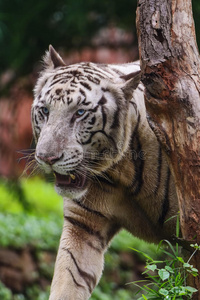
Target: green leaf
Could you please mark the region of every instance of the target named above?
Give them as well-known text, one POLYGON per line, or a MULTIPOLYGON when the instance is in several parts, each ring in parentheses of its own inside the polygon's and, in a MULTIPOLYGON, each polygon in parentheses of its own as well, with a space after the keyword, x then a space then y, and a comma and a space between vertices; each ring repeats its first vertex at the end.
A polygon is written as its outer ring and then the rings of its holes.
POLYGON ((192 266, 188 263, 184 263, 183 266, 185 268, 190 268, 192 266))
POLYGON ((192 271, 198 273, 198 269, 195 268, 191 268, 192 271))
POLYGON ((185 289, 190 292, 193 293, 197 292, 198 290, 192 287, 188 286, 186 286, 185 289))
POLYGON ((142 294, 142 297, 137 300, 141 300, 146 299, 144 300, 154 299, 158 300, 158 296, 157 295, 148 293, 148 299, 146 296, 142 294))
POLYGON ((185 263, 182 257, 177 257, 177 258, 180 262, 184 264, 185 263))
POLYGON ((142 251, 140 251, 136 249, 131 247, 130 249, 136 252, 141 254, 148 260, 152 262, 153 262, 153 259, 148 255, 142 251))
POLYGON ((164 290, 163 288, 159 290, 159 294, 166 296, 170 293, 165 289, 164 290))
POLYGON ((154 271, 157 269, 157 265, 153 264, 152 265, 148 265, 145 267, 149 270, 154 271))
POLYGON ((164 240, 165 244, 166 242, 167 244, 171 250, 175 258, 176 257, 177 257, 176 253, 173 246, 168 240, 164 240))
POLYGON ((196 243, 197 244, 191 244, 189 245, 197 250, 200 250, 200 246, 196 243))
POLYGON ((174 273, 173 269, 169 266, 165 266, 165 269, 171 273, 174 273))
POLYGON ((170 274, 167 270, 163 269, 160 269, 158 272, 159 277, 164 281, 165 280, 169 278, 170 274))

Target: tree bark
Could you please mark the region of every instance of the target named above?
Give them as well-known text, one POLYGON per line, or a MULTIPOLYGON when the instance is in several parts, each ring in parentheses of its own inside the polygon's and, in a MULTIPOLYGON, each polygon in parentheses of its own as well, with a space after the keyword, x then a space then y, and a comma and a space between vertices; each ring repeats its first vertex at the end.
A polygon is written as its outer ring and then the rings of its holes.
MULTIPOLYGON (((189 241, 200 243, 200 64, 198 48, 196 41, 191 2, 190 0, 139 0, 137 12, 137 25, 142 75, 142 80, 145 86, 145 99, 149 123, 166 153, 171 170, 175 180, 179 203, 181 227, 183 238, 189 241)), ((194 258, 193 263, 200 272, 200 255, 198 251, 194 258)), ((200 280, 198 276, 191 284, 200 291, 200 280)), ((200 292, 197 292, 193 299, 200 299, 200 292)))

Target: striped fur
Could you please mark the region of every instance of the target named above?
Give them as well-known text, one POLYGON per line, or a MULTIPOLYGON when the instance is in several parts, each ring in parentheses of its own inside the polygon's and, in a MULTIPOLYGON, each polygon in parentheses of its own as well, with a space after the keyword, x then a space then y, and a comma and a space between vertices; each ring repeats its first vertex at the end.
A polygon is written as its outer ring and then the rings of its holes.
POLYGON ((174 219, 164 222, 170 217, 177 214, 178 209, 174 183, 161 148, 148 124, 147 120, 143 94, 143 86, 139 81, 139 62, 122 65, 99 65, 91 63, 83 63, 67 66, 51 46, 45 58, 45 67, 40 76, 35 88, 35 97, 32 109, 32 120, 34 136, 37 143, 36 152, 36 160, 43 170, 48 173, 53 171, 56 176, 56 190, 64 198, 64 222, 51 290, 50 300, 85 300, 89 298, 94 288, 100 279, 103 267, 103 257, 111 239, 121 228, 125 228, 134 235, 151 242, 157 242, 161 239, 171 237, 174 232, 174 219))

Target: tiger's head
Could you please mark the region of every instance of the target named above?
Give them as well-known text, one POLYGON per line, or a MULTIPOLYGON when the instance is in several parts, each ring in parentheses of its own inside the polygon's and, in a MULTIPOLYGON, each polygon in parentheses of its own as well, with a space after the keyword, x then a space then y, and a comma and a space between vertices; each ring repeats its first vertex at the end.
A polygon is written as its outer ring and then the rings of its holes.
POLYGON ((108 70, 108 66, 83 63, 67 66, 57 52, 50 46, 49 50, 46 54, 44 61, 45 67, 38 80, 34 92, 34 100, 32 108, 32 124, 36 145, 35 158, 40 167, 47 173, 53 172, 55 176, 55 182, 56 190, 60 195, 72 198, 80 198, 86 193, 91 180, 96 174, 100 174, 105 171, 121 159, 128 146, 129 140, 128 136, 130 131, 129 127, 129 101, 132 97, 132 93, 139 83, 139 73, 135 72, 132 76, 121 76, 114 71, 108 70))

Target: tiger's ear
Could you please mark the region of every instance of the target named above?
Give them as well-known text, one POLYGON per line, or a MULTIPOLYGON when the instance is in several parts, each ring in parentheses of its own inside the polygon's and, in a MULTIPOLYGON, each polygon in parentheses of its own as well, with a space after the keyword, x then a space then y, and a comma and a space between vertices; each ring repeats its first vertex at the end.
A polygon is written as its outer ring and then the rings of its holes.
POLYGON ((121 88, 124 94, 126 99, 130 100, 132 99, 134 90, 137 88, 141 80, 141 70, 121 76, 119 77, 125 80, 125 84, 124 82, 121 88))
POLYGON ((56 51, 51 44, 50 46, 49 44, 49 52, 48 50, 44 58, 44 61, 46 68, 50 69, 54 69, 58 67, 66 66, 66 65, 61 57, 56 51))

